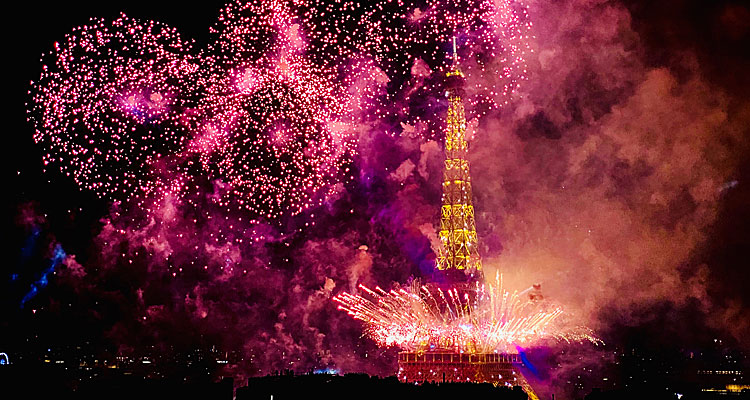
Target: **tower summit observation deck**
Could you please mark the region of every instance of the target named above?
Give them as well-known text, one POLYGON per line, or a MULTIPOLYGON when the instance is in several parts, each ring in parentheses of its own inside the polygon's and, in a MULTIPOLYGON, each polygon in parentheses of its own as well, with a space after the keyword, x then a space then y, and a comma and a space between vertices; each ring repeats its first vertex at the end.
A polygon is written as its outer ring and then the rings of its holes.
POLYGON ((466 127, 466 120, 462 96, 464 77, 458 66, 458 61, 455 37, 453 43, 453 63, 450 70, 446 75, 447 96, 449 104, 446 123, 445 150, 445 165, 443 175, 441 213, 439 235, 442 246, 438 254, 437 268, 451 274, 458 270, 469 276, 481 276, 482 264, 478 249, 478 245, 468 159, 468 144, 465 137, 466 127))

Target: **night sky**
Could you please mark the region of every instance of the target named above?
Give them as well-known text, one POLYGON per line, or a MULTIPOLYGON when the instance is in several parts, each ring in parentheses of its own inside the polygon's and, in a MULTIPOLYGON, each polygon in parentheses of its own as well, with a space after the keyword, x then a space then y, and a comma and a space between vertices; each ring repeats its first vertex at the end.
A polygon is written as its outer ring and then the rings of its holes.
MULTIPOLYGON (((469 123, 474 137, 470 154, 479 240, 488 275, 500 269, 509 285, 522 289, 540 282, 546 296, 562 304, 573 323, 588 326, 612 349, 633 347, 667 355, 709 348, 717 337, 732 348, 750 352, 750 270, 748 262, 750 214, 750 51, 750 6, 740 1, 530 1, 526 2, 533 27, 526 82, 507 104, 469 123)), ((253 225, 240 211, 202 205, 210 193, 197 190, 189 207, 168 201, 148 210, 97 196, 54 169, 42 172, 43 148, 33 142, 34 123, 27 121, 30 82, 40 78, 40 55, 92 17, 115 19, 121 11, 138 20, 155 20, 173 27, 202 49, 213 40, 209 32, 224 5, 220 2, 147 2, 138 0, 120 3, 22 3, 5 16, 6 138, 5 172, 11 189, 3 207, 7 236, 1 282, 0 352, 34 354, 47 348, 83 344, 101 354, 164 354, 213 347, 241 354, 245 360, 215 373, 248 376, 289 368, 299 371, 321 368, 385 375, 394 373, 396 349, 380 349, 362 335, 361 325, 336 308, 330 297, 359 283, 386 288, 414 277, 433 278, 442 160, 441 136, 424 132, 438 126, 445 108, 438 103, 409 101, 403 93, 432 85, 436 63, 428 60, 427 73, 406 67, 393 101, 393 108, 409 107, 429 123, 384 118, 359 120, 355 135, 357 153, 345 165, 353 179, 343 179, 323 205, 253 225), (27 299, 31 286, 39 292, 27 299), (48 269, 47 284, 40 284, 48 269)), ((603 351, 584 344, 568 358, 543 350, 537 354, 549 380, 563 383, 569 366, 596 365, 603 351)), ((497 83, 491 78, 480 76, 467 80, 474 87, 497 83)))

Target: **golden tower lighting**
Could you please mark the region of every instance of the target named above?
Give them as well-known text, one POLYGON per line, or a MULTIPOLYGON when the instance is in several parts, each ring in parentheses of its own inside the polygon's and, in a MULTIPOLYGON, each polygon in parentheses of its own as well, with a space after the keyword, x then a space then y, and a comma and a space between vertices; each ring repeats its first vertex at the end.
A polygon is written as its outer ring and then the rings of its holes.
POLYGON ((481 273, 482 265, 478 250, 477 236, 472 198, 471 181, 467 156, 468 144, 465 137, 466 121, 463 103, 460 91, 464 76, 458 67, 455 37, 453 43, 453 66, 447 74, 449 87, 447 93, 449 104, 446 125, 445 152, 445 166, 443 176, 443 189, 439 236, 442 244, 438 257, 437 266, 439 270, 462 270, 467 274, 481 273))

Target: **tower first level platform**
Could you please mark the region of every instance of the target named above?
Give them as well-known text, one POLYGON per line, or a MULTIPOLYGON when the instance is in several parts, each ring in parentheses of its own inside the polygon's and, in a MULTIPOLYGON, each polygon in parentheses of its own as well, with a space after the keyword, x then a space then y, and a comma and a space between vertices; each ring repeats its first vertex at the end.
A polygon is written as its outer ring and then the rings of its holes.
POLYGON ((498 386, 520 386, 531 399, 538 399, 521 372, 520 367, 522 363, 519 354, 497 353, 460 353, 444 351, 429 351, 427 352, 400 352, 398 356, 398 379, 403 382, 457 382, 489 383, 498 386))
POLYGON ((521 376, 516 370, 521 361, 517 354, 498 354, 494 353, 482 354, 475 354, 444 352, 400 352, 398 358, 399 371, 397 376, 401 381, 412 382, 460 382, 491 383, 495 385, 520 386, 521 376))

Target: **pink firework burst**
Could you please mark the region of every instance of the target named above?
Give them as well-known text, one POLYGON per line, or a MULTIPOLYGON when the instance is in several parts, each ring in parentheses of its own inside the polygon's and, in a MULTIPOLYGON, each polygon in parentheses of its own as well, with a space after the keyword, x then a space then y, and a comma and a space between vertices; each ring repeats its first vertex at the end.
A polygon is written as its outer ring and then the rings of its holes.
POLYGON ((127 198, 135 194, 148 192, 160 184, 152 173, 152 166, 160 158, 180 150, 186 138, 186 127, 181 119, 189 97, 190 79, 198 67, 190 55, 191 43, 182 40, 173 28, 154 22, 142 23, 122 15, 113 21, 94 19, 90 24, 75 29, 45 57, 39 81, 33 86, 30 118, 35 126, 34 140, 48 151, 43 157, 44 166, 55 166, 81 186, 90 189, 100 196, 127 198))
POLYGON ((204 124, 194 143, 205 170, 224 183, 217 201, 228 209, 244 209, 259 217, 272 219, 286 212, 295 214, 313 205, 320 204, 334 188, 334 184, 347 177, 348 165, 355 150, 353 139, 345 125, 353 119, 351 113, 343 107, 346 91, 329 66, 316 65, 307 58, 310 51, 288 3, 275 1, 230 3, 223 11, 216 28, 217 40, 203 56, 205 66, 198 84, 206 89, 201 106, 205 114, 204 124))

